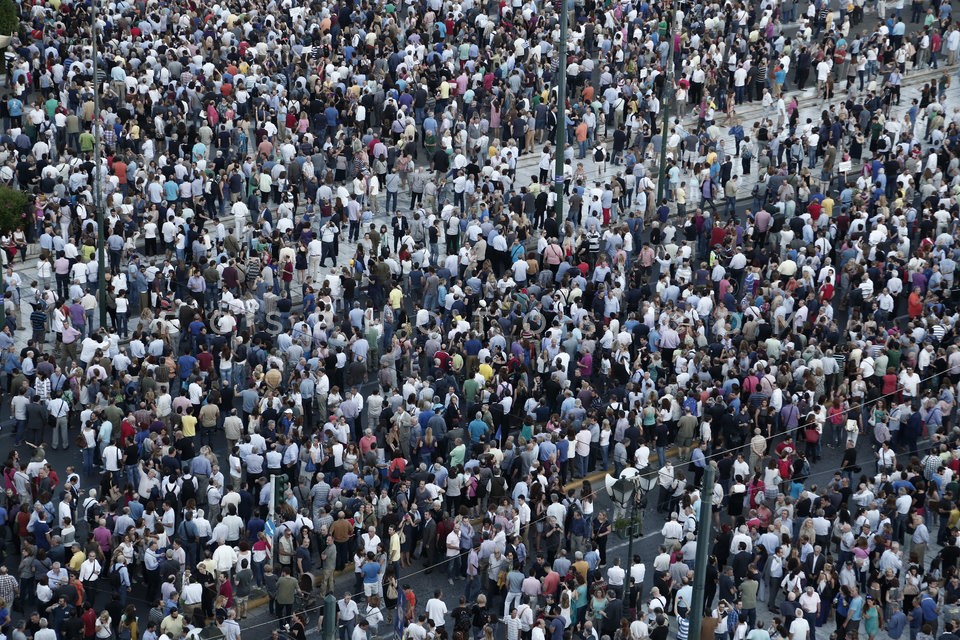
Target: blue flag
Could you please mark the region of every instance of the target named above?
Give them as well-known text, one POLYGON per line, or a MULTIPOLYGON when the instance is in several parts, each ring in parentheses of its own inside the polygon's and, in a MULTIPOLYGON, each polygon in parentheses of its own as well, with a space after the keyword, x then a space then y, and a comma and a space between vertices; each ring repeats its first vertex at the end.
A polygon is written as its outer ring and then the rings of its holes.
POLYGON ((398 589, 398 597, 395 628, 397 638, 402 638, 405 630, 405 616, 406 600, 405 591, 402 589, 398 589))
POLYGON ((498 425, 497 430, 495 434, 495 440, 497 441, 498 445, 503 443, 502 442, 502 426, 498 425))

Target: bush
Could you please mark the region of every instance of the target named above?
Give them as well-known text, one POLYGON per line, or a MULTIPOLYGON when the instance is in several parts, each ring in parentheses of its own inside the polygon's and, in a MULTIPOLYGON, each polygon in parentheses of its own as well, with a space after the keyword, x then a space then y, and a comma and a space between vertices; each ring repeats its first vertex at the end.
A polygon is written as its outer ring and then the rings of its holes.
POLYGON ((0 35, 13 35, 18 32, 20 23, 18 7, 13 0, 0 0, 0 35))
POLYGON ((19 229, 25 229, 29 205, 31 200, 29 195, 16 189, 5 186, 0 186, 0 232, 7 233, 19 229))

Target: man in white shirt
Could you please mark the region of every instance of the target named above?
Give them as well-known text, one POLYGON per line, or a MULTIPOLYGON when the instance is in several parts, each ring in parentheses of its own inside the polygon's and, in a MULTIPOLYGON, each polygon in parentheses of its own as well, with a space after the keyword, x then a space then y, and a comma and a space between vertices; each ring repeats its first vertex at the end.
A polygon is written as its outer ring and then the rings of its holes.
POLYGON ((650 450, 649 446, 645 442, 641 442, 635 453, 635 465, 638 471, 642 471, 649 466, 650 450))
POLYGON ((456 523, 453 529, 447 535, 445 541, 445 555, 448 567, 448 583, 454 585, 454 576, 458 575, 459 564, 458 560, 460 553, 460 543, 461 527, 460 523, 456 523))
POLYGON ((33 638, 36 640, 57 640, 57 633, 52 629, 48 628, 48 620, 45 618, 40 618, 39 623, 39 629, 34 633, 33 638))
POLYGON ((241 629, 239 624, 236 620, 236 611, 233 609, 229 609, 227 615, 227 619, 220 625, 220 629, 223 635, 224 640, 241 640, 241 629))
POLYGON ((102 566, 96 558, 96 555, 92 552, 87 554, 87 559, 81 564, 79 574, 79 579, 88 589, 92 589, 94 585, 99 578, 102 570, 102 566))
POLYGON ((425 611, 430 621, 433 622, 437 630, 445 626, 445 617, 448 611, 447 607, 443 599, 443 595, 441 590, 435 590, 434 597, 428 600, 425 607, 425 611))
POLYGON ((665 544, 670 548, 679 541, 683 534, 683 529, 678 520, 678 514, 675 512, 671 514, 671 519, 663 524, 661 533, 665 540, 665 544))
POLYGON ((237 561, 237 554, 235 550, 222 539, 219 539, 219 545, 214 552, 212 557, 216 570, 219 575, 230 575, 237 561))
POLYGON ((203 587, 201 583, 196 581, 191 581, 182 587, 180 598, 184 608, 184 612, 186 616, 192 616, 193 612, 202 602, 203 587))
POLYGON ((405 634, 409 640, 425 640, 427 636, 425 626, 427 618, 426 614, 420 614, 419 619, 416 621, 410 623, 405 630, 405 634))
POLYGON ((816 619, 820 611, 821 603, 820 595, 815 590, 813 585, 808 585, 805 590, 798 599, 799 605, 803 612, 803 616, 812 630, 816 619))
POLYGON ((607 569, 607 580, 609 587, 616 592, 618 598, 622 597, 623 589, 626 577, 626 572, 620 565, 620 558, 616 557, 612 566, 607 569))
POLYGON ((804 610, 801 608, 796 608, 796 619, 789 626, 790 640, 808 640, 810 629, 809 623, 804 617, 804 610))

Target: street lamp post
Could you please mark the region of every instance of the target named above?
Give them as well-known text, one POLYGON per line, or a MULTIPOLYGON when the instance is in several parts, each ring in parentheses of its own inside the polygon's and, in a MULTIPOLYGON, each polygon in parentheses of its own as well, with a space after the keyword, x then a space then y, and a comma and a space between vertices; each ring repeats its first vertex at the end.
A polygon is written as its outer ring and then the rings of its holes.
POLYGON ((660 152, 657 187, 657 200, 654 206, 654 210, 662 204, 665 184, 667 137, 668 139, 669 127, 670 109, 674 96, 674 88, 671 74, 668 73, 665 78, 663 96, 661 108, 662 118, 661 131, 660 152))
POLYGON ((566 101, 567 97, 566 76, 566 69, 568 26, 568 19, 567 0, 556 0, 559 13, 559 21, 560 35, 556 62, 557 66, 557 113, 554 187, 556 196, 555 201, 556 218, 558 222, 563 220, 564 159, 566 142, 566 101))
POLYGON ((628 573, 624 585, 623 604, 629 611, 630 605, 631 580, 630 575, 632 564, 634 540, 643 535, 643 510, 645 506, 644 496, 656 484, 656 477, 652 475, 642 476, 638 470, 633 467, 626 467, 618 479, 609 474, 605 477, 605 489, 619 511, 627 513, 628 526, 627 530, 628 542, 626 569, 628 573), (639 521, 637 512, 639 506, 639 521))
POLYGON ((692 602, 689 614, 690 618, 689 637, 696 639, 700 638, 701 623, 705 602, 705 588, 709 541, 712 537, 712 503, 716 470, 716 462, 710 462, 705 469, 700 497, 700 507, 695 562, 692 602))
POLYGON ((96 23, 97 19, 97 0, 92 0, 90 17, 91 49, 93 61, 93 89, 94 99, 93 134, 94 138, 93 161, 94 165, 93 204, 95 211, 97 223, 98 296, 99 316, 99 327, 106 326, 107 311, 105 273, 105 238, 102 199, 100 101, 98 39, 96 23))

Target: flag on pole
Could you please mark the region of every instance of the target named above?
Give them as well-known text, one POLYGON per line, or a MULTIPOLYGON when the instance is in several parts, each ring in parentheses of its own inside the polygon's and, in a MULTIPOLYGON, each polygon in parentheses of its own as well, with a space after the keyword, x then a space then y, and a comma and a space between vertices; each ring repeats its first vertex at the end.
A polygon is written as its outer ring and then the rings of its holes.
POLYGON ((495 434, 495 440, 497 441, 498 445, 498 446, 502 445, 502 426, 498 424, 497 430, 495 434))

